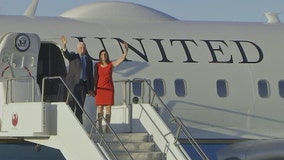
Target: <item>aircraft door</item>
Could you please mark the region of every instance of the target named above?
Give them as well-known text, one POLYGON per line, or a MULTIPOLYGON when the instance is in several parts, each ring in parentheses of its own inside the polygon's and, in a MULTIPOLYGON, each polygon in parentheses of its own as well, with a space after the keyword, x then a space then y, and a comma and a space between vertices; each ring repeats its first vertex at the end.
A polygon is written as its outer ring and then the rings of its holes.
POLYGON ((0 46, 0 50, 1 70, 1 79, 6 78, 12 77, 35 76, 36 74, 36 67, 38 55, 40 47, 40 39, 36 34, 20 33, 8 33, 2 38, 0 46))
POLYGON ((0 47, 0 84, 2 89, 3 87, 2 93, 6 88, 7 92, 0 95, 7 95, 7 98, 1 97, 2 101, 7 100, 6 104, 7 103, 12 102, 27 102, 36 100, 40 97, 39 92, 36 92, 36 87, 34 77, 36 77, 37 63, 38 55, 40 47, 40 39, 38 35, 31 33, 8 33, 1 38, 0 47), (10 86, 6 86, 7 83, 10 86))

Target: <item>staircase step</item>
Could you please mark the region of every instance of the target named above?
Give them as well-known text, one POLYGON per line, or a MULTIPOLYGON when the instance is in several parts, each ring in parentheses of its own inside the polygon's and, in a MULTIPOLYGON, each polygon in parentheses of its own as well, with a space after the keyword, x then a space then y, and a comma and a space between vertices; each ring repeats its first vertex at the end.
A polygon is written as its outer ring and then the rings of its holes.
MULTIPOLYGON (((128 151, 131 152, 135 151, 144 152, 155 151, 155 143, 153 142, 139 142, 133 143, 127 142, 123 142, 123 144, 128 151)), ((110 145, 111 150, 116 151, 124 151, 124 147, 119 143, 115 142, 108 143, 109 147, 110 145)))
MULTIPOLYGON (((130 152, 131 155, 134 160, 159 160, 163 159, 163 154, 160 152, 130 152)), ((125 160, 130 159, 128 154, 124 152, 114 152, 114 153, 119 160, 125 160)))
MULTIPOLYGON (((147 142, 152 141, 152 140, 151 136, 147 133, 118 133, 117 135, 122 142, 147 142)), ((118 142, 118 141, 115 135, 110 133, 104 133, 103 135, 106 141, 109 142, 118 142)), ((96 134, 93 136, 95 140, 99 140, 100 138, 98 134, 96 134)))
MULTIPOLYGON (((152 137, 147 133, 117 133, 117 135, 125 147, 127 151, 131 154, 132 158, 136 160, 160 160, 164 158, 164 153, 160 152, 158 148, 156 148, 156 144, 153 141, 152 137)), ((126 160, 131 159, 125 150, 123 146, 119 143, 117 138, 114 134, 110 133, 103 133, 103 136, 106 141, 108 145, 116 156, 118 160, 126 160)), ((100 136, 98 134, 94 134, 94 140, 98 142, 100 140, 100 136)), ((106 146, 103 142, 101 145, 105 148, 106 148, 106 146)))

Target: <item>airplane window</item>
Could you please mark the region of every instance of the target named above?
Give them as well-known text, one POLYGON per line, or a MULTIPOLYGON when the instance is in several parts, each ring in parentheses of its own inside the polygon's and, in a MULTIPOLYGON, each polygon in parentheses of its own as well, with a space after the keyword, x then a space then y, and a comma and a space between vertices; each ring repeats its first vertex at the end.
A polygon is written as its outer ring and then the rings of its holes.
POLYGON ((228 95, 228 84, 226 80, 217 80, 216 84, 217 86, 217 93, 219 97, 227 97, 228 95))
POLYGON ((269 97, 270 93, 269 84, 267 80, 259 80, 258 83, 258 88, 259 96, 263 98, 265 98, 269 97))
POLYGON ((165 92, 164 81, 161 79, 154 79, 154 89, 158 96, 164 96, 165 92))
POLYGON ((142 94, 142 84, 141 86, 142 82, 143 81, 133 81, 132 85, 133 93, 135 96, 139 96, 139 98, 142 94))
POLYGON ((284 80, 280 80, 279 83, 279 94, 283 99, 284 97, 284 80))
POLYGON ((176 79, 175 82, 175 91, 176 95, 180 97, 184 97, 186 93, 185 82, 183 79, 176 79))

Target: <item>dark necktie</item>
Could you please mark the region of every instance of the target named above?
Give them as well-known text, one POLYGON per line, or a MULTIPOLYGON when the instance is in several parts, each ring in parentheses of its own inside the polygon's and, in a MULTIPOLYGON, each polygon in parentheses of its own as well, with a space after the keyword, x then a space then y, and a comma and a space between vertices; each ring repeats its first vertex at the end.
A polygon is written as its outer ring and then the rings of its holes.
POLYGON ((83 56, 81 56, 82 70, 82 79, 85 80, 86 80, 86 66, 85 57, 83 56))

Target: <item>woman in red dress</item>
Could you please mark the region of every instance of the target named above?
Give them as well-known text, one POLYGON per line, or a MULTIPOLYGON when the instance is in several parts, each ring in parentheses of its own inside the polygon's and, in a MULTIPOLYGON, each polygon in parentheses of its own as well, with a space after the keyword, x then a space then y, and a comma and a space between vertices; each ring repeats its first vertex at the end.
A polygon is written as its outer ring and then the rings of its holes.
POLYGON ((105 132, 109 133, 109 129, 108 125, 110 124, 111 114, 111 107, 114 103, 114 87, 112 78, 112 74, 113 68, 117 66, 122 63, 125 59, 127 55, 128 51, 128 45, 125 41, 124 46, 124 51, 122 55, 119 59, 112 61, 109 60, 109 56, 107 51, 102 49, 99 53, 99 60, 100 61, 95 64, 94 68, 95 74, 94 72, 95 87, 94 91, 95 95, 95 101, 97 108, 97 114, 99 129, 102 133, 102 119, 104 107, 106 107, 106 116, 105 116, 107 123, 108 123, 106 127, 105 132))

